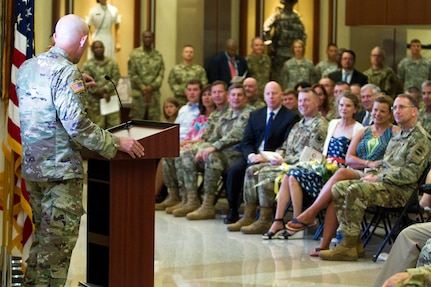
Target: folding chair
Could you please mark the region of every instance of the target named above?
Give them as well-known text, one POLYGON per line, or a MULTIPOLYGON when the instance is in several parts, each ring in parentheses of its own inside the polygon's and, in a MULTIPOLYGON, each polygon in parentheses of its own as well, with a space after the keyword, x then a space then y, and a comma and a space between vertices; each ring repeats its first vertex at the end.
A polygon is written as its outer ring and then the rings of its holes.
POLYGON ((388 242, 392 243, 392 239, 395 239, 399 232, 404 228, 411 224, 419 222, 423 222, 423 218, 421 209, 419 206, 418 196, 421 188, 425 181, 427 175, 430 170, 431 166, 429 163, 418 181, 415 189, 412 193, 406 204, 404 206, 393 208, 378 207, 367 209, 365 213, 372 213, 373 215, 369 223, 367 223, 364 215, 364 229, 361 235, 361 239, 364 239, 363 244, 365 248, 378 227, 382 224, 385 232, 385 236, 383 241, 376 252, 373 256, 373 261, 375 262, 385 246, 388 242), (418 213, 420 217, 415 220, 411 219, 408 215, 410 213, 418 213), (392 223, 394 217, 396 217, 395 221, 392 223))

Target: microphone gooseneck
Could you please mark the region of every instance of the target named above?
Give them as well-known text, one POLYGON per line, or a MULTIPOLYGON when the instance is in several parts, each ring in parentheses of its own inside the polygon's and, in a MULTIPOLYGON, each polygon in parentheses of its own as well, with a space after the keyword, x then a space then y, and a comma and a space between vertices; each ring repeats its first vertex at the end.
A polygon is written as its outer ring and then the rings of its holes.
MULTIPOLYGON (((112 79, 107 75, 106 74, 104 78, 108 81, 111 82, 111 83, 114 87, 117 97, 119 101, 121 113, 123 114, 124 112, 124 110, 121 99, 118 92, 116 85, 112 79)), ((128 130, 129 128, 128 120, 127 122, 126 120, 124 128, 128 130)))

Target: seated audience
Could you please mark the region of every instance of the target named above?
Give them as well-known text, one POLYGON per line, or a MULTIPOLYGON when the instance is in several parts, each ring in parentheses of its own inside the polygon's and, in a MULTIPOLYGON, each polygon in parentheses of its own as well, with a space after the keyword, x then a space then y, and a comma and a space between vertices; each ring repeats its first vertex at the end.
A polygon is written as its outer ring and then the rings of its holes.
POLYGON ((295 125, 290 132, 288 138, 277 152, 285 157, 280 156, 262 163, 250 165, 246 171, 246 175, 244 179, 244 200, 245 204, 244 217, 235 223, 227 226, 228 231, 240 231, 247 234, 262 234, 268 229, 272 222, 273 216, 274 194, 274 180, 280 173, 280 169, 283 163, 292 164, 298 162, 300 154, 305 145, 321 151, 323 146, 328 124, 318 111, 318 106, 319 100, 317 95, 311 88, 305 88, 299 94, 299 109, 304 118, 295 125), (258 221, 255 221, 257 205, 260 204, 260 216, 258 221))
POLYGON ((340 245, 331 250, 322 250, 319 254, 320 258, 324 260, 349 261, 357 260, 358 256, 357 244, 360 239, 361 225, 366 208, 375 206, 390 207, 399 207, 405 205, 415 188, 418 180, 426 167, 430 158, 430 137, 417 119, 418 109, 418 103, 410 96, 401 94, 395 99, 393 110, 395 119, 402 130, 393 136, 388 145, 381 166, 377 172, 368 173, 359 180, 351 180, 341 181, 335 184, 332 189, 332 198, 339 223, 339 227, 343 234, 343 238, 340 245))
POLYGON ((299 116, 295 113, 285 108, 281 103, 282 91, 280 85, 273 81, 268 83, 265 87, 264 97, 267 105, 251 113, 247 125, 245 133, 241 143, 241 151, 243 156, 238 158, 230 167, 227 173, 226 180, 226 191, 229 204, 229 211, 224 221, 227 224, 236 222, 239 218, 238 209, 242 201, 240 200, 243 188, 243 180, 248 164, 256 164, 268 161, 260 153, 262 150, 267 151, 274 151, 281 146, 286 139, 293 125, 299 120, 299 116))
MULTIPOLYGON (((184 169, 180 166, 181 162, 181 151, 185 149, 191 148, 193 144, 201 142, 203 135, 207 128, 208 124, 208 119, 212 113, 216 108, 211 96, 211 85, 207 85, 203 87, 199 103, 199 108, 200 114, 191 124, 191 128, 184 138, 180 143, 180 157, 175 163, 175 170, 177 173, 177 179, 180 180, 183 178, 182 173, 184 169)), ((187 199, 184 192, 181 192, 181 196, 182 200, 177 204, 173 206, 165 208, 166 213, 173 213, 175 210, 184 208, 186 203, 187 199)), ((166 177, 168 172, 175 172, 172 170, 166 170, 165 173, 166 177)), ((182 182, 179 182, 178 185, 182 187, 182 182)))
MULTIPOLYGON (((180 150, 180 156, 176 162, 175 160, 175 171, 164 169, 164 178, 171 178, 172 180, 166 180, 167 187, 175 192, 182 190, 181 194, 182 198, 181 202, 185 202, 186 203, 177 208, 168 210, 168 212, 172 212, 173 215, 177 217, 184 217, 188 213, 197 209, 201 205, 197 192, 185 192, 183 187, 184 185, 184 176, 183 174, 184 170, 182 166, 182 159, 185 153, 196 154, 201 143, 200 141, 180 150)), ((216 106, 216 110, 212 112, 208 119, 206 128, 202 135, 202 142, 206 141, 211 136, 215 129, 218 121, 228 110, 227 95, 227 85, 222 81, 215 81, 211 86, 211 99, 216 106)))
POLYGON ((205 142, 200 143, 197 153, 193 153, 194 149, 185 150, 182 156, 182 163, 184 179, 184 192, 186 192, 188 197, 189 193, 197 194, 198 172, 204 172, 203 176, 204 198, 200 207, 196 210, 191 212, 186 215, 187 219, 194 220, 215 219, 215 213, 214 200, 220 178, 237 158, 241 156, 238 146, 244 136, 246 126, 250 113, 254 108, 248 105, 244 87, 240 84, 233 84, 229 87, 228 94, 229 108, 224 115, 220 117, 213 132, 205 142))
MULTIPOLYGON (((279 238, 285 238, 295 234, 296 230, 301 230, 310 225, 314 225, 314 220, 309 224, 304 223, 296 218, 302 210, 303 200, 310 202, 314 200, 318 195, 324 183, 323 174, 329 167, 323 166, 323 172, 318 173, 314 168, 300 164, 289 167, 288 171, 283 178, 278 196, 276 215, 273 223, 270 229, 263 236, 264 239, 279 238), (292 200, 293 214, 292 222, 301 225, 298 229, 286 231, 283 221, 286 208, 290 200, 292 200)), ((337 164, 331 168, 345 167, 346 162, 345 160, 348 149, 351 142, 356 140, 356 136, 364 127, 355 120, 355 115, 359 107, 359 103, 356 96, 349 92, 344 92, 339 101, 339 113, 341 118, 330 121, 323 152, 327 162, 337 164)))
POLYGON ((295 90, 289 89, 283 92, 282 98, 282 102, 283 106, 284 106, 291 111, 292 111, 300 115, 299 111, 298 110, 298 94, 295 90))
POLYGON ((261 108, 265 106, 265 102, 259 97, 259 92, 258 83, 256 79, 251 77, 247 77, 243 82, 243 84, 245 91, 246 95, 248 104, 252 106, 256 109, 257 109, 261 108))
MULTIPOLYGON (((163 104, 163 111, 164 121, 170 123, 174 122, 178 114, 179 108, 180 110, 180 105, 177 99, 173 97, 168 97, 163 104)), ((156 171, 155 186, 155 193, 156 203, 160 203, 164 200, 166 196, 166 192, 163 192, 164 182, 163 183, 162 164, 162 160, 158 160, 156 171)))
MULTIPOLYGON (((350 145, 346 157, 346 164, 349 168, 340 168, 335 173, 322 188, 317 198, 309 208, 296 216, 297 223, 289 222, 286 227, 295 231, 309 225, 313 224, 319 212, 326 208, 323 237, 321 240, 320 245, 311 252, 310 256, 318 256, 320 250, 329 249, 331 240, 335 235, 338 224, 333 204, 331 191, 334 184, 338 181, 352 179, 358 179, 364 175, 364 169, 375 168, 380 165, 388 143, 394 134, 400 131, 399 127, 392 124, 393 120, 391 109, 393 101, 389 96, 383 95, 376 98, 373 107, 373 125, 366 127, 355 136, 350 145)), ((280 226, 273 226, 278 229, 280 226)))
POLYGON ((330 105, 329 101, 329 97, 327 93, 327 92, 322 84, 317 83, 312 86, 312 88, 317 94, 319 98, 319 111, 323 117, 324 117, 329 121, 336 118, 337 113, 334 110, 332 105, 330 105))
MULTIPOLYGON (((185 93, 188 101, 185 105, 181 107, 175 120, 175 123, 180 124, 179 140, 182 141, 190 129, 192 121, 199 116, 199 103, 202 87, 202 83, 198 80, 191 80, 187 81, 185 93)), ((170 170, 167 174, 163 173, 163 179, 168 188, 168 195, 166 199, 160 203, 156 203, 155 210, 163 210, 168 207, 178 204, 180 201, 178 189, 173 189, 168 187, 175 185, 177 181, 175 167, 175 161, 179 158, 164 158, 162 161, 162 169, 170 170)))

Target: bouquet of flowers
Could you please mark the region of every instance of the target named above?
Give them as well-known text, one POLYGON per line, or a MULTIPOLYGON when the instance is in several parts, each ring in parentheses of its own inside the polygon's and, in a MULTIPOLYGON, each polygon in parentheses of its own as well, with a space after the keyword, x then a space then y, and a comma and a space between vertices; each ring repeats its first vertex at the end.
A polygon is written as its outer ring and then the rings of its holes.
POLYGON ((300 162, 294 166, 290 166, 290 169, 306 169, 314 172, 320 176, 322 177, 322 183, 325 184, 329 179, 337 170, 339 167, 338 163, 330 158, 324 158, 320 161, 315 160, 306 162, 300 162))

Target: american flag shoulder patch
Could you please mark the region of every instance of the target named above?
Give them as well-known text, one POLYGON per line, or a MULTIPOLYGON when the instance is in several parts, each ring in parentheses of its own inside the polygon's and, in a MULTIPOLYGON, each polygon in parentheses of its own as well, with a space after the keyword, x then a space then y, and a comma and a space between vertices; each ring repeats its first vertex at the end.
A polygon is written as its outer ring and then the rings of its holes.
POLYGON ((80 81, 77 81, 71 84, 71 87, 74 93, 79 93, 85 90, 85 86, 82 80, 78 80, 80 81))

